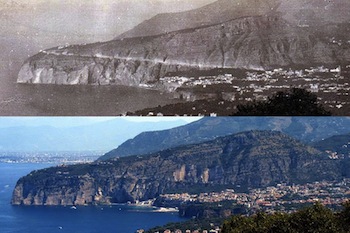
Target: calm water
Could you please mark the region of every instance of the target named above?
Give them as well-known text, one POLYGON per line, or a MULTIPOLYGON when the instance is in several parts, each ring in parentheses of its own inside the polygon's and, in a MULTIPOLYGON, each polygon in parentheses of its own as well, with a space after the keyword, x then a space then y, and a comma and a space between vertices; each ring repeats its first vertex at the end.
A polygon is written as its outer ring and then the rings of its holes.
MULTIPOLYGON (((16 83, 18 73, 27 56, 36 54, 39 49, 38 44, 45 44, 42 40, 36 44, 29 44, 30 52, 25 48, 29 42, 24 38, 13 36, 9 38, 0 36, 0 116, 67 116, 113 116, 123 114, 146 108, 169 104, 179 102, 179 100, 174 99, 172 94, 162 93, 158 91, 130 87, 118 86, 94 86, 78 85, 74 86, 48 85, 20 85, 16 83)), ((43 47, 49 49, 49 45, 43 47)))
POLYGON ((185 219, 178 217, 178 213, 155 213, 148 209, 137 209, 130 207, 123 206, 101 207, 79 207, 75 210, 68 207, 33 207, 11 206, 10 202, 12 191, 18 178, 29 173, 30 171, 51 166, 48 164, 10 164, 0 163, 0 232, 3 233, 45 233, 58 232, 81 233, 100 233, 98 232, 132 233, 141 228, 146 229, 159 225, 163 225, 169 222, 183 221, 185 219))

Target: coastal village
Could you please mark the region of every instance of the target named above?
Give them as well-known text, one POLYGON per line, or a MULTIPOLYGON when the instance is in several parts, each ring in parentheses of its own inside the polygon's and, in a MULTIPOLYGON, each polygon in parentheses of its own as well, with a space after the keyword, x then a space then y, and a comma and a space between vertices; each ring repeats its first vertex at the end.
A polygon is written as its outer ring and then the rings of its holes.
POLYGON ((350 65, 338 65, 340 66, 328 67, 322 66, 299 69, 283 68, 268 70, 240 70, 224 69, 216 74, 201 74, 185 76, 177 75, 170 75, 160 79, 160 84, 162 88, 168 91, 173 92, 175 97, 189 101, 194 101, 204 99, 222 99, 222 101, 250 102, 254 100, 265 100, 273 93, 290 89, 291 88, 300 88, 305 89, 317 95, 321 104, 331 110, 338 111, 347 111, 350 107, 350 100, 349 96, 350 86, 349 82, 350 72, 350 65))
POLYGON ((196 194, 190 194, 186 193, 178 194, 166 194, 160 196, 171 201, 177 200, 184 203, 186 202, 209 203, 219 203, 225 201, 232 201, 232 205, 243 205, 253 213, 259 210, 272 213, 276 211, 291 212, 295 210, 297 206, 311 204, 318 202, 327 206, 338 206, 350 199, 350 179, 345 179, 340 182, 334 182, 326 181, 303 184, 303 185, 281 183, 274 186, 270 186, 263 189, 252 189, 247 193, 238 193, 231 189, 227 189, 221 192, 217 192, 196 194))
MULTIPOLYGON (((270 186, 263 189, 252 189, 247 193, 238 193, 231 189, 227 189, 221 192, 215 192, 195 194, 184 193, 166 194, 161 195, 162 198, 170 202, 187 203, 216 203, 219 207, 223 205, 222 203, 228 201, 232 203, 232 205, 243 206, 247 209, 246 215, 250 215, 262 210, 267 213, 273 213, 277 211, 291 213, 303 206, 311 205, 317 202, 332 208, 339 208, 343 202, 344 203, 350 199, 350 179, 344 179, 339 182, 332 182, 326 181, 310 183, 301 185, 281 183, 274 186, 270 186)), ((195 229, 183 231, 175 229, 168 229, 163 232, 153 232, 156 233, 219 233, 221 228, 213 226, 213 229, 205 230, 197 230, 195 229)), ((145 232, 143 230, 136 231, 139 233, 145 232)))
POLYGON ((45 153, 39 152, 2 152, 0 156, 0 163, 15 163, 19 164, 24 163, 39 163, 62 164, 76 164, 89 163, 94 161, 101 155, 102 151, 87 151, 75 152, 65 151, 63 152, 43 152, 45 153))

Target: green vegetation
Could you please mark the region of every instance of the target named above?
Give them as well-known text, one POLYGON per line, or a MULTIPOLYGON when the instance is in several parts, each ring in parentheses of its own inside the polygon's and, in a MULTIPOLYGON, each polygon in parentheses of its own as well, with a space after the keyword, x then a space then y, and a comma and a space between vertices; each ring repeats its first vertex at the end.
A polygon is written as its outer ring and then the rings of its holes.
POLYGON ((179 212, 180 216, 203 219, 202 218, 208 219, 219 218, 224 218, 232 215, 233 214, 246 214, 247 212, 247 208, 243 205, 237 204, 236 202, 228 201, 220 201, 222 202, 218 202, 196 203, 186 203, 182 204, 179 208, 179 212))
POLYGON ((173 232, 176 228, 184 232, 188 229, 209 230, 222 225, 224 221, 224 218, 211 218, 210 220, 202 218, 202 219, 195 218, 184 222, 170 223, 167 224, 163 226, 157 226, 153 228, 146 231, 146 233, 162 232, 167 229, 171 229, 173 232))
POLYGON ((234 216, 223 224, 222 233, 238 233, 242 232, 249 233, 263 233, 267 232, 290 233, 316 232, 329 233, 341 233, 350 232, 350 202, 346 202, 343 206, 344 208, 339 212, 333 212, 319 203, 317 203, 312 206, 307 207, 291 214, 281 213, 267 214, 261 212, 248 217, 244 216, 234 216))
POLYGON ((350 201, 343 204, 343 208, 338 212, 335 212, 319 203, 315 203, 314 205, 302 208, 295 212, 291 213, 286 213, 278 212, 271 214, 260 212, 250 216, 235 215, 225 220, 225 217, 194 218, 184 222, 170 223, 163 226, 158 226, 148 230, 145 233, 162 232, 166 229, 174 230, 177 229, 184 231, 188 229, 193 230, 213 229, 217 226, 221 226, 221 233, 264 233, 268 232, 273 233, 350 233, 350 201))
POLYGON ((329 111, 325 110, 323 106, 319 104, 317 100, 317 96, 303 89, 294 88, 287 91, 280 91, 275 94, 266 101, 255 101, 251 103, 246 104, 237 106, 238 111, 233 115, 240 116, 328 116, 332 114, 329 111))
POLYGON ((336 135, 321 141, 314 143, 313 144, 314 147, 322 151, 324 151, 329 150, 333 152, 337 152, 338 154, 349 155, 350 155, 350 143, 349 145, 350 139, 350 134, 345 134, 347 135, 336 135))

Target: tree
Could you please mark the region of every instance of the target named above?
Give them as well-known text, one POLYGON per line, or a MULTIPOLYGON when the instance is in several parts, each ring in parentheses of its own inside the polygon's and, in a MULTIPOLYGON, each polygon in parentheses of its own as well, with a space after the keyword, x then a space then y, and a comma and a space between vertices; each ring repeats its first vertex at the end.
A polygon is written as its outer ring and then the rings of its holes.
POLYGON ((348 201, 343 204, 343 210, 338 214, 339 224, 345 232, 350 232, 350 201, 348 201))
POLYGON ((319 104, 317 100, 317 96, 304 89, 294 88, 287 91, 280 91, 275 94, 266 101, 256 101, 243 105, 238 105, 237 107, 238 111, 233 115, 240 116, 328 116, 332 114, 329 111, 325 110, 323 106, 319 104))
POLYGON ((350 207, 350 202, 344 205, 345 206, 344 210, 337 215, 330 210, 319 203, 317 203, 312 206, 307 207, 291 214, 279 213, 270 214, 258 213, 249 217, 239 216, 234 216, 229 220, 225 221, 222 228, 222 233, 263 233, 267 232, 280 233, 343 233, 348 232, 350 207))
POLYGON ((292 228, 301 233, 305 232, 306 233, 336 233, 341 232, 340 228, 337 222, 335 214, 329 209, 325 207, 319 203, 315 203, 314 205, 303 209, 297 212, 292 214, 290 220, 290 224, 292 228))

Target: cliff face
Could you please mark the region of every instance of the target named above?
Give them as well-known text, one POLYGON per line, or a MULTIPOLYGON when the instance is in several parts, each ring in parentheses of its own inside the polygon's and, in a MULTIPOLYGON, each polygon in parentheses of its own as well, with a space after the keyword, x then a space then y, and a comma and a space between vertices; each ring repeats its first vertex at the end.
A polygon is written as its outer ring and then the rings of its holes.
POLYGON ((204 118, 196 122, 183 126, 167 130, 160 131, 146 132, 140 134, 134 138, 127 141, 122 144, 117 148, 107 153, 98 159, 101 161, 130 155, 138 155, 152 153, 162 150, 179 146, 203 142, 217 138, 215 137, 223 136, 250 130, 269 130, 280 131, 304 142, 308 142, 317 141, 334 135, 347 133, 350 126, 350 119, 346 118, 322 117, 313 118, 305 117, 285 117, 281 118, 261 117, 219 117, 217 118, 204 118))
POLYGON ((283 19, 279 13, 274 12, 267 15, 259 16, 248 16, 237 18, 218 24, 176 31, 154 36, 130 38, 114 40, 109 42, 84 45, 60 47, 43 51, 26 61, 19 73, 18 83, 77 84, 119 85, 138 86, 150 85, 157 88, 157 81, 169 72, 184 71, 196 69, 230 68, 263 69, 275 67, 301 65, 308 66, 315 64, 335 64, 350 60, 350 47, 345 42, 341 45, 330 42, 330 38, 334 37, 334 28, 327 30, 323 26, 320 34, 320 28, 305 28, 292 25, 283 19))
MULTIPOLYGON (((156 79, 167 72, 174 72, 178 70, 176 66, 163 66, 162 64, 130 59, 116 59, 112 57, 101 57, 87 54, 81 55, 76 53, 68 55, 60 54, 62 51, 59 50, 55 51, 46 51, 41 53, 33 59, 29 59, 22 67, 19 73, 17 83, 50 84, 79 85, 95 84, 96 85, 114 85, 137 86, 141 84, 153 83, 156 79)), ((68 47, 65 51, 69 50, 68 47)))
POLYGON ((114 202, 123 202, 148 199, 156 197, 161 194, 176 190, 189 191, 195 191, 196 187, 219 186, 223 187, 239 185, 243 187, 263 187, 280 182, 291 182, 298 183, 319 180, 342 179, 341 165, 336 161, 331 160, 316 150, 278 132, 262 131, 252 131, 220 138, 209 142, 162 151, 151 155, 126 157, 113 161, 90 164, 51 168, 33 172, 18 181, 13 194, 12 205, 67 205, 104 204, 114 202))

